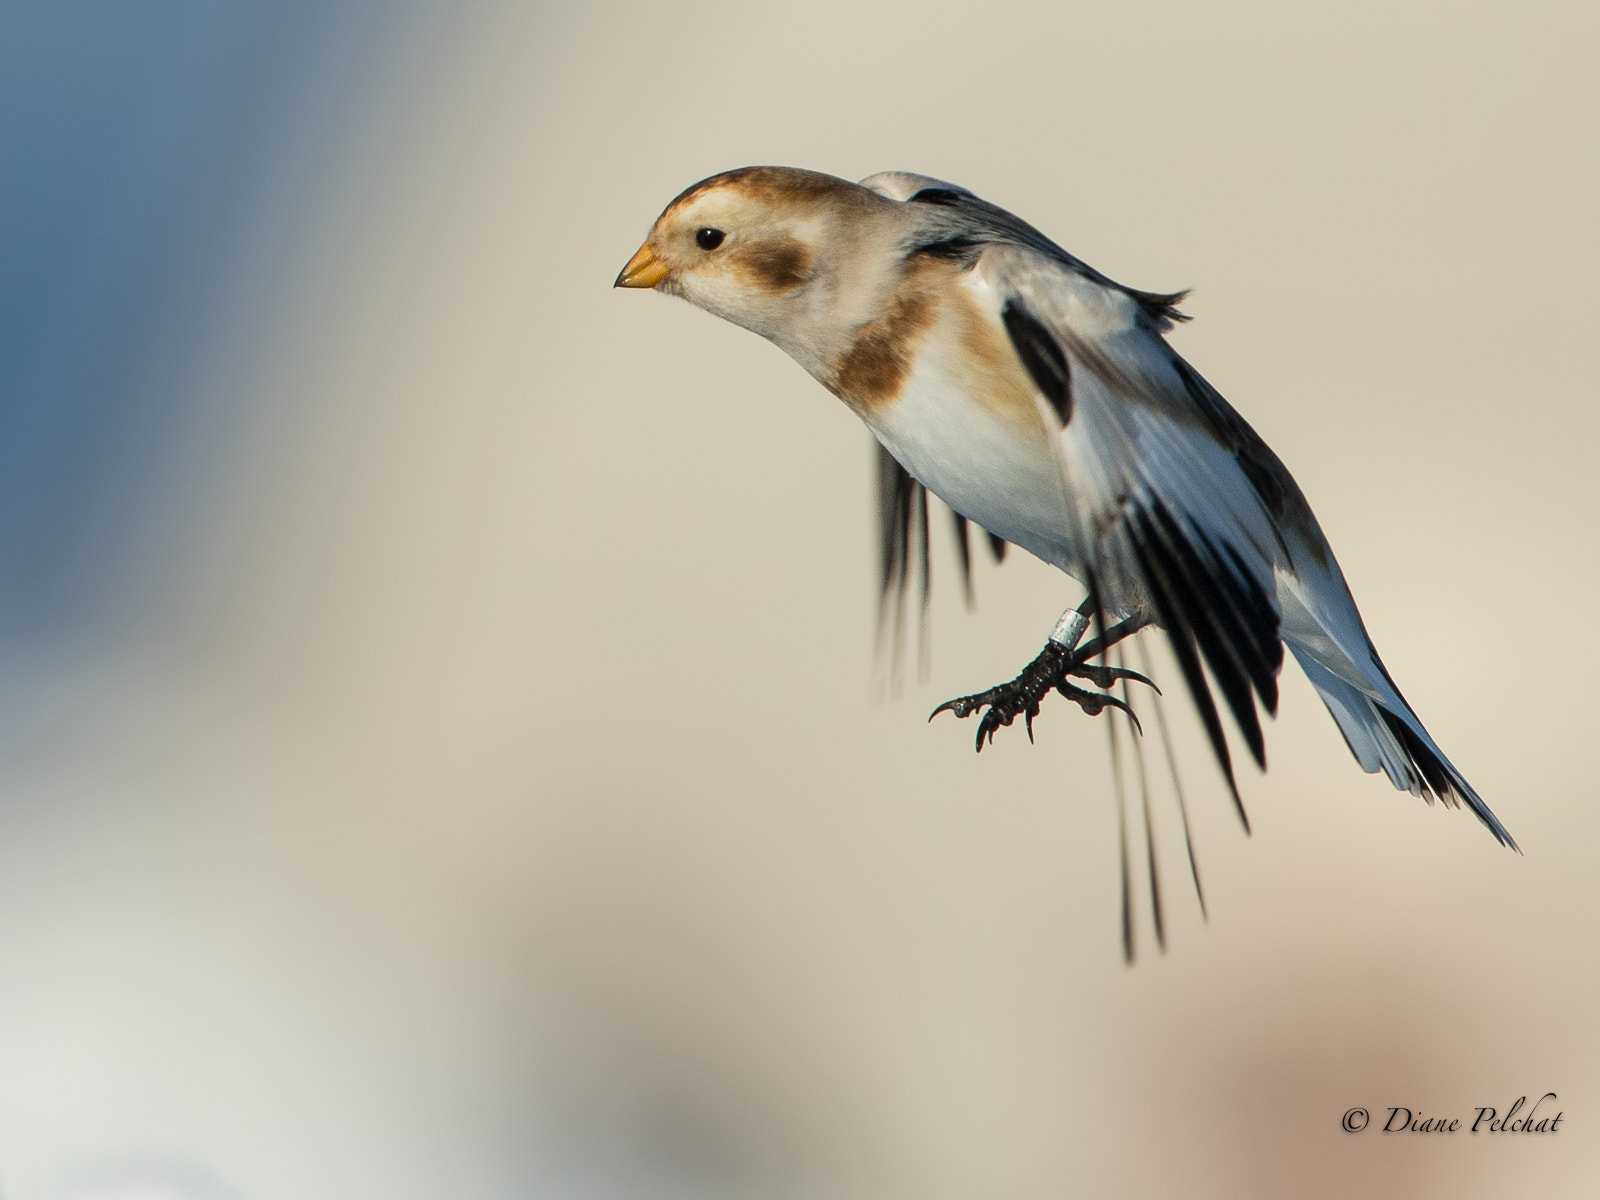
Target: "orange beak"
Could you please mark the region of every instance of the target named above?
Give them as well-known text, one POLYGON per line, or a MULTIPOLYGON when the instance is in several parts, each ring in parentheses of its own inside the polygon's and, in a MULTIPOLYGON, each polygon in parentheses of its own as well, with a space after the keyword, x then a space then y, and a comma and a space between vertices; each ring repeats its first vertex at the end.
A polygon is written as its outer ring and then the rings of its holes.
POLYGON ((619 274, 614 283, 614 287, 639 288, 653 288, 670 274, 669 267, 656 256, 650 245, 646 242, 629 261, 619 274))

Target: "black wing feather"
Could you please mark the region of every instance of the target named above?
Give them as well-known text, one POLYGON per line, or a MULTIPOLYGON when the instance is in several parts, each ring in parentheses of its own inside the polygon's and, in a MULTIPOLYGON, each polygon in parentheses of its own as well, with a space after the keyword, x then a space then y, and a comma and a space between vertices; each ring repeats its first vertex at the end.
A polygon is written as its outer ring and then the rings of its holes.
POLYGON ((1035 385, 1053 407, 1063 428, 1071 422, 1073 409, 1070 368, 1067 357, 1060 344, 1048 328, 1029 312, 1020 300, 1012 299, 1005 302, 1001 313, 1003 325, 1017 354, 1035 385))
POLYGON ((1263 735, 1250 691, 1253 682, 1269 712, 1275 712, 1277 700, 1276 675, 1282 663, 1282 644, 1278 637, 1278 619, 1246 575, 1237 574, 1223 560, 1208 537, 1199 534, 1192 544, 1164 506, 1153 504, 1146 528, 1154 528, 1169 561, 1165 566, 1175 597, 1259 767, 1265 768, 1263 735))
POLYGON ((1269 713, 1276 709, 1276 675, 1283 659, 1278 617, 1246 573, 1237 570, 1237 555, 1228 563, 1206 539, 1191 540, 1159 499, 1150 498, 1130 511, 1127 526, 1132 548, 1245 828, 1250 828, 1238 789, 1218 709, 1201 666, 1202 656, 1259 765, 1264 765, 1264 742, 1251 691, 1253 683, 1269 713))

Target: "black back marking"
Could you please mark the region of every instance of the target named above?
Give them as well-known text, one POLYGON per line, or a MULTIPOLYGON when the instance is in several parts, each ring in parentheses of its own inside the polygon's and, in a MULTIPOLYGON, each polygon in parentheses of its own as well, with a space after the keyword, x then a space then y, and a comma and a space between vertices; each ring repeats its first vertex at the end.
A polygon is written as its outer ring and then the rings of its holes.
POLYGON ((909 253, 913 256, 920 255, 955 262, 961 262, 969 268, 975 264, 982 249, 982 243, 962 235, 953 235, 917 246, 909 253))
POLYGON ((916 203, 926 203, 944 206, 959 204, 963 198, 963 193, 948 188, 938 187, 927 187, 919 190, 909 198, 909 202, 916 203))

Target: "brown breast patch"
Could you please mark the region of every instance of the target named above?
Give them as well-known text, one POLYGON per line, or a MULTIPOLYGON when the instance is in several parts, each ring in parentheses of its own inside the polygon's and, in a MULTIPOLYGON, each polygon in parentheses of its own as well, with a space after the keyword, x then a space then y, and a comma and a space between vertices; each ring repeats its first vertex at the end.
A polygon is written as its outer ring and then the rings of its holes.
POLYGON ((947 357, 947 368, 973 402, 1022 428, 1044 432, 1044 424, 1035 398, 1036 390, 1002 324, 994 315, 985 311, 965 289, 957 289, 951 309, 952 354, 947 357))
POLYGON ((902 286, 890 299, 883 314, 859 327, 849 348, 837 360, 829 387, 853 408, 864 414, 895 401, 910 371, 923 334, 934 324, 938 309, 936 297, 923 288, 902 286))

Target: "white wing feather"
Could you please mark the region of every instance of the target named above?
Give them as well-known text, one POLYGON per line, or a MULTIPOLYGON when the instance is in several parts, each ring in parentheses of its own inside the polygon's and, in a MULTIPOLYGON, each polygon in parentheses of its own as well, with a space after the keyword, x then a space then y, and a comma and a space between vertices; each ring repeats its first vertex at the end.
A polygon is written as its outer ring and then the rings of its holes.
POLYGON ((1364 771, 1383 771, 1398 788, 1429 798, 1464 799, 1501 843, 1515 845, 1503 826, 1432 740, 1383 667, 1331 550, 1291 478, 1243 421, 1164 342, 1165 321, 1137 296, 1026 245, 987 246, 974 269, 987 274, 1003 303, 1018 304, 1051 332, 1070 364, 1071 412, 1059 439, 1074 519, 1073 558, 1083 564, 1108 613, 1155 615, 1172 637, 1181 662, 1189 640, 1188 681, 1231 787, 1231 767, 1194 650, 1203 655, 1259 762, 1264 762, 1257 717, 1240 675, 1248 676, 1267 711, 1275 711, 1277 688, 1260 674, 1267 665, 1275 676, 1286 643, 1326 704, 1364 771), (1156 552, 1183 586, 1163 588, 1138 514, 1153 507, 1170 514, 1171 523, 1156 552), (1233 607, 1232 618, 1198 610, 1233 607), (1271 476, 1272 495, 1263 495, 1262 472, 1271 476))

